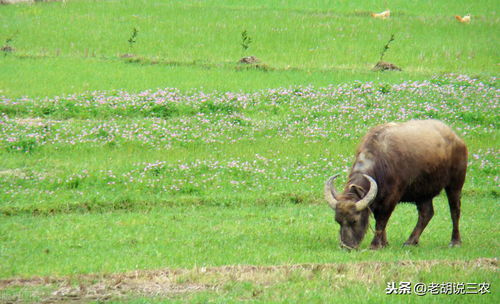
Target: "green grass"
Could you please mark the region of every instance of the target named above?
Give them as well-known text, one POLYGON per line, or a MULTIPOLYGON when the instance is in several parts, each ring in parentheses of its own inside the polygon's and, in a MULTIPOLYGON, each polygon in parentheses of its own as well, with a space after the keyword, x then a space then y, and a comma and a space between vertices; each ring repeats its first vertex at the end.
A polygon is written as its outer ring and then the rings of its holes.
POLYGON ((371 83, 361 83, 325 88, 297 87, 293 89, 272 89, 248 94, 231 92, 208 94, 199 91, 184 95, 178 91, 149 91, 134 95, 127 92, 86 94, 53 99, 3 99, 0 107, 6 116, 0 135, 1 142, 0 185, 9 190, 1 193, 0 212, 7 215, 30 214, 51 214, 65 212, 108 211, 121 209, 146 210, 155 206, 196 205, 280 205, 288 203, 322 203, 321 186, 326 178, 335 172, 347 172, 357 142, 370 126, 386 121, 435 118, 443 120, 459 131, 469 145, 471 156, 468 181, 464 192, 482 195, 496 195, 496 153, 490 144, 498 141, 495 88, 493 82, 452 76, 435 79, 431 82, 379 86, 371 83), (414 101, 415 91, 419 96, 419 102, 414 101))
POLYGON ((214 90, 225 91, 245 91, 249 92, 258 89, 306 84, 313 84, 319 86, 326 86, 332 83, 340 83, 349 82, 353 80, 367 81, 375 79, 380 82, 398 83, 406 79, 419 80, 431 77, 431 72, 419 74, 406 72, 396 73, 378 73, 370 71, 371 66, 366 69, 348 69, 344 70, 330 69, 315 69, 305 70, 301 69, 276 71, 264 71, 252 69, 243 71, 238 70, 236 64, 228 64, 219 66, 198 66, 194 63, 188 62, 184 64, 148 64, 126 63, 121 59, 73 58, 34 58, 20 59, 8 57, 0 59, 2 74, 7 76, 0 80, 0 94, 13 97, 26 96, 54 96, 94 90, 128 89, 131 93, 148 89, 165 88, 178 88, 184 91, 188 91, 193 88, 199 88, 209 92, 214 90))
POLYGON ((484 223, 498 223, 497 207, 494 199, 465 196, 463 200, 463 213, 461 225, 463 236, 463 247, 448 249, 451 232, 451 221, 446 200, 442 197, 435 202, 436 214, 424 233, 419 247, 402 247, 417 220, 416 208, 411 205, 399 205, 391 219, 388 229, 388 236, 391 246, 383 250, 373 251, 367 249, 373 235, 370 230, 362 245, 362 250, 349 253, 338 248, 338 227, 333 219, 333 212, 325 205, 307 205, 228 207, 186 207, 154 208, 146 212, 123 212, 80 214, 64 214, 45 217, 20 216, 3 218, 1 228, 3 262, 0 269, 0 277, 64 275, 123 272, 138 269, 152 269, 164 267, 185 268, 239 264, 246 265, 271 265, 313 263, 344 263, 364 261, 437 260, 468 260, 480 257, 497 257, 499 229, 485 230, 484 223))
MULTIPOLYGON (((0 227, 1 257, 0 274, 1 278, 44 276, 73 278, 85 274, 101 275, 159 268, 186 269, 230 265, 294 265, 306 263, 324 264, 330 263, 358 265, 362 262, 438 261, 443 272, 436 276, 422 264, 404 276, 398 276, 390 269, 374 282, 332 286, 346 299, 356 289, 356 302, 371 289, 383 292, 370 297, 368 301, 381 301, 386 282, 395 278, 429 283, 433 280, 497 283, 493 270, 467 270, 446 266, 448 262, 497 257, 499 233, 498 225, 497 152, 493 149, 498 143, 497 103, 495 79, 451 75, 424 82, 379 85, 357 82, 329 88, 298 87, 291 89, 272 89, 249 93, 204 93, 195 91, 185 94, 177 90, 144 92, 136 95, 125 92, 106 93, 98 92, 52 99, 2 99, 3 116, 0 151, 0 186, 7 191, 0 194, 0 227), (338 227, 321 195, 324 179, 337 172, 346 175, 358 140, 370 126, 384 121, 405 120, 413 118, 439 118, 453 126, 468 144, 470 155, 467 181, 464 190, 461 227, 464 245, 459 248, 448 248, 451 230, 451 221, 444 194, 435 200, 436 215, 424 233, 419 247, 401 247, 416 223, 417 213, 413 205, 399 205, 391 219, 388 232, 391 247, 378 251, 367 250, 373 233, 369 231, 359 251, 345 252, 338 247, 338 227)), ((182 301, 237 301, 256 293, 255 301, 274 301, 298 286, 309 273, 299 271, 265 284, 254 279, 211 282, 221 288, 214 291, 186 292, 171 299, 182 301)), ((286 298, 290 301, 330 301, 331 286, 321 279, 333 275, 328 270, 286 298), (307 290, 318 290, 317 296, 308 295, 307 290)), ((8 287, 4 293, 36 295, 63 287, 49 283, 33 287, 8 287)), ((126 299, 133 302, 154 300, 149 293, 142 300, 131 290, 126 299)))
POLYGON ((1 6, 0 48, 8 37, 15 52, 0 54, 0 301, 22 298, 27 302, 38 302, 62 293, 61 302, 75 293, 83 300, 138 303, 187 302, 350 302, 361 303, 401 302, 499 302, 497 261, 500 235, 498 212, 498 39, 497 2, 375 1, 263 1, 242 1, 72 1, 1 6), (357 143, 369 128, 382 122, 437 118, 449 124, 468 144, 469 165, 463 193, 461 226, 463 246, 448 249, 452 223, 444 193, 435 199, 436 214, 424 232, 419 247, 402 247, 418 219, 414 205, 399 204, 388 225, 389 247, 378 251, 367 250, 373 234, 370 229, 359 251, 347 252, 339 249, 338 226, 322 196, 323 183, 331 174, 340 173, 338 188, 348 173, 357 143), (396 296, 384 294, 388 281, 491 283, 491 294, 459 296, 396 296), (137 270, 137 275, 184 291, 158 295, 149 289, 126 289, 123 293, 91 298, 93 288, 115 291, 116 278, 137 270), (384 59, 403 68, 403 72, 370 72, 391 34, 396 34, 384 59), (263 60, 262 66, 237 65, 238 58, 252 54, 263 60), (391 8, 390 20, 373 20, 368 13, 391 8), (246 30, 253 41, 246 53, 240 48, 241 31, 246 30), (457 24, 453 16, 471 13, 472 24, 457 24), (136 43, 130 48, 128 41, 134 27, 139 30, 136 43), (124 53, 134 53, 133 58, 121 58, 124 53), (169 269, 167 277, 159 269, 169 269))
MULTIPOLYGON (((498 280, 497 269, 477 269, 475 263, 462 267, 459 261, 472 261, 479 257, 497 257, 499 230, 484 230, 484 223, 497 223, 495 200, 489 199, 475 200, 464 196, 462 224, 463 247, 451 249, 447 246, 451 230, 451 225, 446 201, 442 196, 435 202, 436 214, 423 235, 419 247, 401 247, 417 219, 417 212, 412 205, 399 205, 388 228, 390 247, 375 252, 367 249, 372 233, 368 233, 360 251, 346 252, 338 248, 337 227, 327 206, 304 205, 280 207, 266 207, 220 208, 216 207, 156 208, 147 212, 119 212, 99 214, 70 214, 45 217, 12 217, 2 219, 2 254, 4 263, 0 269, 1 276, 67 276, 77 285, 98 283, 99 274, 94 280, 81 277, 85 273, 105 274, 147 269, 180 268, 194 269, 188 273, 171 275, 171 279, 181 285, 217 286, 215 291, 190 292, 168 296, 171 300, 194 302, 217 301, 232 302, 246 299, 258 302, 280 302, 284 299, 291 302, 322 302, 348 298, 357 303, 385 301, 396 302, 402 298, 411 302, 426 301, 454 302, 459 296, 462 301, 474 303, 491 303, 498 299, 498 280), (487 282, 491 284, 491 294, 458 296, 428 295, 422 298, 416 296, 386 295, 385 290, 388 282, 437 283, 478 283, 487 282), (202 268, 222 265, 289 265, 291 271, 254 271, 250 275, 237 271, 232 274, 203 274, 202 268), (313 263, 319 265, 319 271, 293 268, 294 264, 313 263), (320 265, 330 263, 338 265, 332 269, 320 265), (374 265, 380 262, 388 263, 380 269, 374 265)), ((20 289, 6 289, 4 293, 31 295, 28 300, 45 290, 58 290, 65 284, 54 284, 44 287, 24 287, 20 289)), ((137 303, 155 301, 154 297, 139 299, 131 292, 129 298, 118 302, 137 303)), ((160 297, 157 301, 162 303, 166 298, 160 297)))
POLYGON ((147 1, 71 1, 67 3, 41 3, 34 5, 16 5, 2 7, 2 15, 6 21, 0 31, 0 42, 13 37, 9 44, 17 50, 0 58, 1 73, 0 88, 6 96, 51 96, 97 89, 117 89, 140 90, 158 87, 174 87, 184 89, 195 87, 207 90, 246 90, 302 84, 322 85, 357 80, 379 79, 383 81, 398 82, 403 79, 421 80, 433 74, 454 72, 491 75, 498 72, 498 56, 495 52, 499 45, 494 33, 498 32, 499 26, 495 14, 496 1, 440 3, 425 1, 410 3, 405 1, 339 2, 315 1, 311 3, 270 1, 247 3, 243 1, 173 1, 152 3, 147 1), (404 73, 380 73, 369 72, 378 60, 383 47, 392 33, 396 37, 384 59, 403 67, 404 73), (271 71, 238 72, 236 62, 244 55, 255 55, 270 67, 271 71), (387 5, 393 10, 390 20, 376 20, 369 17, 369 12, 383 10, 387 5), (253 42, 245 53, 240 46, 240 35, 246 29, 253 42), (453 15, 472 13, 473 23, 466 25, 455 22, 453 15), (133 52, 145 65, 130 63, 120 55, 133 52), (139 30, 136 42, 131 50, 128 41, 134 27, 139 30))

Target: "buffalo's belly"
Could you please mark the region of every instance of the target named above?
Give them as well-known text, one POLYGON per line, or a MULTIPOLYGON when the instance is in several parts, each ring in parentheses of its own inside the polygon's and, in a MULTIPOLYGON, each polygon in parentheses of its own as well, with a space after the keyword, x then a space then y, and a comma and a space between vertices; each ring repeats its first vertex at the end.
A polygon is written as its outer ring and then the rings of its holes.
POLYGON ((441 189, 431 192, 422 193, 408 192, 406 193, 401 197, 400 202, 420 202, 429 200, 435 197, 436 196, 441 192, 442 188, 441 189))
POLYGON ((448 178, 444 176, 439 177, 435 175, 420 176, 422 177, 407 185, 402 193, 400 201, 403 202, 418 202, 427 200, 431 199, 436 196, 447 186, 448 182, 448 178))

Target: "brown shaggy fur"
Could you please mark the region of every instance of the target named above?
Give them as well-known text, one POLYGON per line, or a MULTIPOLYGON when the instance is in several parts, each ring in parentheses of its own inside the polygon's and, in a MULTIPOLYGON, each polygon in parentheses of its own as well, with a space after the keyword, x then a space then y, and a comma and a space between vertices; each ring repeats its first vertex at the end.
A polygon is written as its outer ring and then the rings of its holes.
MULTIPOLYGON (((373 213, 376 220, 376 227, 375 236, 370 247, 375 249, 388 245, 385 230, 387 222, 396 205, 400 202, 412 202, 416 204, 419 214, 417 225, 405 245, 416 245, 423 230, 433 216, 432 200, 442 189, 446 189, 453 223, 453 227, 451 245, 457 245, 461 243, 458 225, 460 214, 460 196, 466 173, 467 163, 467 149, 465 143, 445 124, 436 120, 417 120, 403 123, 389 123, 375 127, 368 132, 357 149, 356 158, 349 175, 349 180, 342 194, 337 196, 339 203, 336 208, 338 213, 336 217, 342 228, 342 218, 347 218, 352 221, 356 214, 355 208, 351 207, 352 203, 361 199, 362 195, 369 190, 369 182, 362 174, 370 175, 377 183, 378 191, 369 208, 373 213)), ((361 239, 346 240, 350 247, 357 247, 365 234, 363 232, 361 239)), ((362 215, 368 217, 369 212, 362 215)), ((359 231, 353 234, 360 235, 359 231)), ((347 242, 342 239, 343 245, 347 242)))

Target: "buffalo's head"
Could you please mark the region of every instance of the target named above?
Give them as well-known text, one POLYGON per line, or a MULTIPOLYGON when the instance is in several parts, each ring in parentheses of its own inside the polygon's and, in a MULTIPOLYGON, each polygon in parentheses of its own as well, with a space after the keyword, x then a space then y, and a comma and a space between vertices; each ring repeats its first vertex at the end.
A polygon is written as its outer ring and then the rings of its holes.
POLYGON ((340 238, 341 246, 348 249, 357 249, 363 239, 368 227, 370 211, 368 207, 375 198, 377 193, 377 185, 374 179, 367 175, 363 175, 370 183, 369 191, 364 196, 365 190, 357 185, 351 185, 347 188, 353 191, 348 191, 342 194, 338 194, 333 185, 333 180, 339 175, 334 175, 325 184, 324 194, 326 199, 330 206, 335 212, 335 220, 340 224, 340 238))

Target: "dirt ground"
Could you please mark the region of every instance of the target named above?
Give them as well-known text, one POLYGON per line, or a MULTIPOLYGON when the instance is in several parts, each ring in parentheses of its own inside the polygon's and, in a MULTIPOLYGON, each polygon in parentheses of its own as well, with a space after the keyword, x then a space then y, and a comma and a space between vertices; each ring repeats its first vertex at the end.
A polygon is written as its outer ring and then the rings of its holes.
POLYGON ((376 281, 383 271, 400 267, 407 267, 425 270, 440 265, 469 269, 480 269, 498 271, 498 258, 481 258, 468 261, 412 261, 390 262, 366 262, 347 264, 308 264, 269 266, 252 266, 244 265, 213 267, 199 267, 191 269, 178 269, 144 270, 118 274, 92 274, 63 277, 42 277, 6 279, 0 280, 0 302, 11 303, 29 302, 30 299, 37 299, 36 302, 47 303, 57 303, 61 302, 82 303, 90 301, 103 301, 134 296, 155 297, 165 297, 208 290, 216 291, 229 282, 248 281, 264 285, 268 285, 285 280, 292 273, 311 274, 328 271, 338 274, 340 278, 350 277, 357 280, 362 280, 368 283, 376 281), (18 293, 7 293, 2 291, 15 289, 25 291, 18 293))

